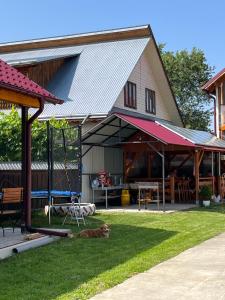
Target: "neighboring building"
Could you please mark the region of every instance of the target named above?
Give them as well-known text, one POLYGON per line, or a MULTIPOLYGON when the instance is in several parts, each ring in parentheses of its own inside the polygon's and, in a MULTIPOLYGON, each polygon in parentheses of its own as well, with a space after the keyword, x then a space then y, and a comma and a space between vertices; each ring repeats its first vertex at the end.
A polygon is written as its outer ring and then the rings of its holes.
POLYGON ((209 95, 211 97, 214 99, 214 129, 216 136, 225 139, 225 68, 224 68, 206 83, 202 88, 202 90, 206 91, 209 95))

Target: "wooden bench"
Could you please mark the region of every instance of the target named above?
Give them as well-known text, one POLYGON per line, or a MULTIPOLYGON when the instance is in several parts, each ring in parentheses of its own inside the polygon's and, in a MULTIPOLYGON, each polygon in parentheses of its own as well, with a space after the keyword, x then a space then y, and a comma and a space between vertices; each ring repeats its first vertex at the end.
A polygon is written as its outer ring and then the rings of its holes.
MULTIPOLYGON (((22 212, 21 207, 22 209, 23 193, 23 188, 19 187, 20 188, 6 188, 2 189, 2 197, 0 203, 0 213, 1 219, 5 218, 6 217, 10 218, 14 215, 18 215, 22 212)), ((3 224, 1 225, 3 232, 3 237, 5 234, 5 230, 10 229, 8 228, 4 228, 3 224)), ((14 228, 17 223, 19 219, 17 218, 15 222, 13 224, 13 231, 14 233, 14 228)))

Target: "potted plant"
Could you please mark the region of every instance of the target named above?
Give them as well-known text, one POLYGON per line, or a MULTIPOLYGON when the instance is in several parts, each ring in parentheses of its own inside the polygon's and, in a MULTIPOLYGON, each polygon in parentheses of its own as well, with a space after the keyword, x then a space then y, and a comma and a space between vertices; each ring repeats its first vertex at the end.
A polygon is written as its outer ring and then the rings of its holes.
POLYGON ((201 198, 202 203, 204 207, 209 207, 210 205, 210 200, 212 196, 212 188, 209 186, 203 186, 201 189, 199 194, 201 198))

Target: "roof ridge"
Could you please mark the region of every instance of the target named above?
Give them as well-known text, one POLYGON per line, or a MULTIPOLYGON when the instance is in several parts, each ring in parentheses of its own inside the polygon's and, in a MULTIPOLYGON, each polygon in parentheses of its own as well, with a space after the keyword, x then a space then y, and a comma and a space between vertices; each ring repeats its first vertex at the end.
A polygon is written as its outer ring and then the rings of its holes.
POLYGON ((138 26, 121 28, 108 30, 97 31, 77 34, 60 36, 45 38, 35 39, 20 41, 12 42, 0 43, 0 53, 5 53, 9 52, 18 51, 55 47, 79 45, 91 43, 112 41, 115 40, 123 40, 135 38, 140 38, 147 37, 151 36, 151 32, 150 25, 141 25, 143 26, 138 26))

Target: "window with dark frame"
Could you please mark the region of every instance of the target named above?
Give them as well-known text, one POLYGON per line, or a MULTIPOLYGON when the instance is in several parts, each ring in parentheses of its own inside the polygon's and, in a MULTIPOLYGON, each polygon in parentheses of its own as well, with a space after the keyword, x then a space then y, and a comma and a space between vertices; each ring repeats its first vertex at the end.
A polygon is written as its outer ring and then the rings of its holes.
POLYGON ((153 114, 156 114, 156 110, 155 95, 155 91, 154 91, 150 89, 146 88, 145 91, 145 106, 146 112, 153 114))
POLYGON ((128 81, 124 87, 124 105, 127 107, 136 109, 137 107, 137 103, 136 88, 136 84, 132 82, 128 81))

